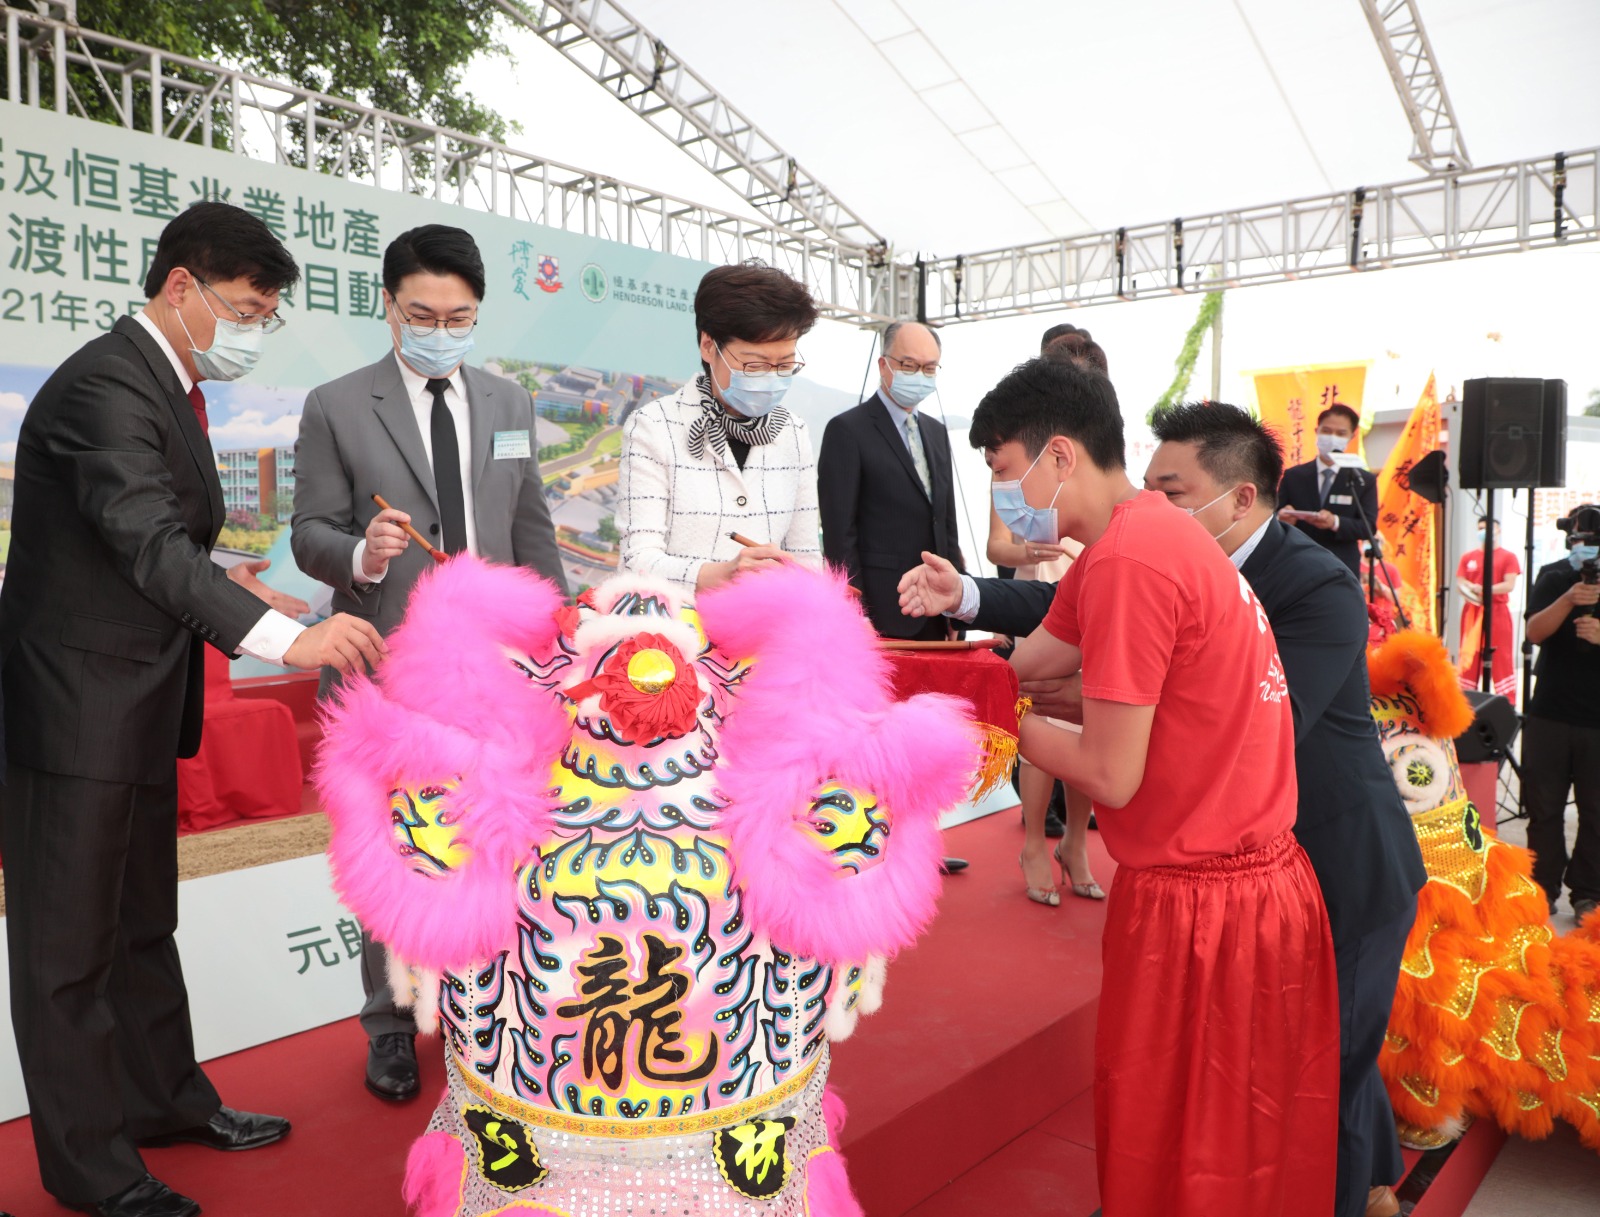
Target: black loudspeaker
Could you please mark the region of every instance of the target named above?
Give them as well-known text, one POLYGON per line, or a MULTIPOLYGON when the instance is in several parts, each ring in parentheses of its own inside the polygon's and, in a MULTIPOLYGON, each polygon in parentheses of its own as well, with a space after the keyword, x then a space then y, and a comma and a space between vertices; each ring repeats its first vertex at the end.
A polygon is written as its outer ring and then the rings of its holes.
POLYGON ((1443 503, 1448 484, 1448 472, 1443 451, 1436 448, 1414 463, 1404 478, 1407 488, 1428 502, 1438 504, 1443 503))
POLYGON ((1465 381, 1462 414, 1459 470, 1461 487, 1479 489, 1559 487, 1565 486, 1566 426, 1566 382, 1525 378, 1479 378, 1465 381))
POLYGON ((1505 696, 1474 690, 1463 690, 1473 707, 1475 716, 1474 723, 1455 740, 1458 759, 1463 764, 1502 759, 1506 756, 1520 729, 1520 720, 1515 710, 1505 696))

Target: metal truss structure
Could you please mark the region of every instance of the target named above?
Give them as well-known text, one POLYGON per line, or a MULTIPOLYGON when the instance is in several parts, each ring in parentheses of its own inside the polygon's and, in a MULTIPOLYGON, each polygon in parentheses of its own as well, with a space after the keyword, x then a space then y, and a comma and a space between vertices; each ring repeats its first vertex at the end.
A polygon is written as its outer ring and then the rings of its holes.
POLYGON ((60 18, 0 3, 4 50, 4 99, 82 118, 93 110, 127 128, 278 164, 307 167, 338 177, 576 233, 713 263, 734 263, 756 256, 808 284, 826 316, 867 325, 904 315, 912 306, 913 269, 889 265, 885 252, 840 244, 810 224, 801 228, 735 215, 407 117, 83 29, 72 22, 70 6, 56 4, 60 18))
POLYGON ((1442 173, 1472 166, 1427 34, 1413 0, 1359 0, 1374 34, 1416 140, 1409 160, 1431 173, 1442 173))
POLYGON ((1600 149, 1590 149, 1400 183, 1106 231, 928 262, 925 296, 928 317, 938 321, 971 320, 1211 289, 1296 280, 1600 240, 1600 149))
POLYGON ((809 239, 830 241, 861 252, 886 250, 886 242, 798 162, 612 0, 549 0, 536 4, 497 0, 499 6, 511 19, 528 28, 697 161, 778 226, 809 239))
POLYGON ((938 324, 1456 259, 1600 240, 1600 150, 1592 149, 1493 166, 1464 168, 1466 153, 1411 0, 1364 0, 1417 133, 1417 158, 1436 172, 1426 178, 924 261, 896 261, 883 240, 610 0, 549 0, 538 10, 500 0, 501 4, 744 197, 765 219, 731 214, 409 118, 81 29, 71 19, 71 4, 40 4, 66 14, 63 20, 2 3, 5 99, 70 115, 111 117, 124 127, 666 253, 722 264, 758 257, 806 282, 830 318, 866 325, 913 316, 938 324))

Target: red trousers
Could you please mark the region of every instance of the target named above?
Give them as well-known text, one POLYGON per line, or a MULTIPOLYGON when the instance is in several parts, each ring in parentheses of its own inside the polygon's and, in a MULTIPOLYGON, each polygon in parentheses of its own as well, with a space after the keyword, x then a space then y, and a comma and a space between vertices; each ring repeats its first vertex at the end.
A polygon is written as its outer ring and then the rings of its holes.
POLYGON ((1095 1095, 1097 1161, 1103 1217, 1262 1217, 1331 1213, 1334 1205, 1339 1073, 1339 1017, 1334 953, 1319 885, 1304 851, 1287 831, 1259 850, 1187 866, 1119 870, 1112 888, 1103 945, 1104 973, 1096 1040, 1095 1095))

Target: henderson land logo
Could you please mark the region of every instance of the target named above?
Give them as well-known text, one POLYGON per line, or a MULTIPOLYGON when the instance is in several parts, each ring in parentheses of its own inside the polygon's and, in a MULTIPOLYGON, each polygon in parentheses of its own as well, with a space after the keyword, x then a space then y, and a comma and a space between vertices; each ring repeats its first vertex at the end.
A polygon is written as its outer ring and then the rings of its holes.
POLYGON ((603 268, 594 263, 588 263, 582 269, 579 280, 580 289, 589 302, 598 303, 606 299, 610 290, 610 285, 603 268))

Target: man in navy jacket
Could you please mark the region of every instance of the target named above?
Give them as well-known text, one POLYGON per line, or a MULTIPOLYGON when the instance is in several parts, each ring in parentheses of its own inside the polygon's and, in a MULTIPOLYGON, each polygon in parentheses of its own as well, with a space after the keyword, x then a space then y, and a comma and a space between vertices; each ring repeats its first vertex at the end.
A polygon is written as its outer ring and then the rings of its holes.
MULTIPOLYGON (((1272 433, 1236 407, 1212 404, 1181 406, 1156 417, 1153 427, 1160 445, 1145 476, 1145 485, 1193 514, 1217 538, 1267 611, 1285 671, 1295 726, 1299 804, 1295 834, 1313 863, 1327 906, 1336 953, 1341 1009, 1341 1078, 1336 1217, 1391 1215, 1400 1211, 1389 1187, 1404 1173, 1393 1116, 1377 1065, 1418 892, 1426 878, 1418 843, 1382 751, 1371 715, 1365 652, 1368 619, 1360 586, 1336 556, 1275 518, 1275 493, 1282 471, 1282 456, 1272 433)), ((963 577, 930 554, 902 581, 902 609, 909 614, 946 612, 982 630, 1024 636, 1039 625, 1055 593, 1053 583, 963 577)), ((1026 687, 1040 713, 1074 719, 1074 678, 1026 687)))

